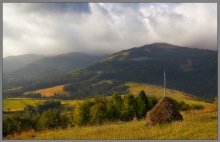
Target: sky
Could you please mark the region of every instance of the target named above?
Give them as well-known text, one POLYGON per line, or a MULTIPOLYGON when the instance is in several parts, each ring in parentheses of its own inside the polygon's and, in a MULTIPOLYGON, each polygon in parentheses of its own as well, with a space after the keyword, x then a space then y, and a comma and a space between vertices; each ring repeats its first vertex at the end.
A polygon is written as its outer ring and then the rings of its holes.
POLYGON ((3 3, 3 57, 28 54, 55 55, 70 52, 81 52, 91 54, 110 54, 118 51, 153 43, 162 42, 183 46, 205 49, 217 50, 217 3, 3 3))

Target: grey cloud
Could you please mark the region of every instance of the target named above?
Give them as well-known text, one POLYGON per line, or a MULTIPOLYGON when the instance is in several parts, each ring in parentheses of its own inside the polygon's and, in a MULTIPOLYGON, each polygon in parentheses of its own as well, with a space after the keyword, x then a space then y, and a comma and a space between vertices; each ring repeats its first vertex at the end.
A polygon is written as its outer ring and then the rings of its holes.
POLYGON ((137 4, 133 3, 45 3, 19 4, 5 3, 3 6, 3 52, 4 56, 32 53, 53 55, 72 51, 87 52, 85 53, 97 54, 110 53, 155 42, 165 42, 178 45, 194 47, 198 48, 217 49, 217 4, 165 4, 141 3, 137 4))
POLYGON ((35 13, 53 14, 57 14, 67 12, 87 13, 91 12, 90 11, 90 8, 88 3, 16 3, 14 6, 17 8, 15 9, 21 12, 28 12, 32 14, 35 13))

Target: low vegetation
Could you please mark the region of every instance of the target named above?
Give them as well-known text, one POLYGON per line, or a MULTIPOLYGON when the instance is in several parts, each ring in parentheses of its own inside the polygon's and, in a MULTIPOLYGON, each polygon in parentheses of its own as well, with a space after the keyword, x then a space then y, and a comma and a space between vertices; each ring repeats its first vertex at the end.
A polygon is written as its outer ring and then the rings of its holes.
POLYGON ((3 111, 4 109, 3 125, 4 139, 164 139, 191 139, 196 137, 210 139, 216 139, 217 135, 217 114, 217 100, 213 104, 204 102, 196 99, 182 92, 170 89, 167 89, 167 96, 172 98, 175 105, 182 115, 183 115, 184 121, 150 127, 145 126, 146 122, 145 117, 147 112, 152 109, 157 102, 163 95, 162 87, 145 84, 128 83, 127 85, 131 94, 125 94, 113 93, 113 95, 108 97, 102 96, 81 100, 73 100, 53 99, 45 97, 36 99, 24 98, 3 98, 3 111), (203 135, 198 134, 200 130, 206 129, 207 126, 209 130, 206 135, 202 130, 203 135), (140 92, 137 90, 143 90, 140 92))
POLYGON ((157 125, 153 127, 147 127, 144 119, 139 121, 135 120, 127 122, 111 122, 104 125, 96 125, 86 126, 71 127, 64 129, 49 130, 37 131, 28 131, 13 135, 15 136, 8 135, 5 139, 57 139, 61 140, 74 139, 85 139, 83 140, 92 139, 101 139, 99 140, 108 139, 135 139, 144 140, 149 139, 147 140, 153 139, 157 140, 172 139, 183 139, 181 140, 197 139, 216 140, 218 136, 217 129, 217 124, 218 120, 216 111, 194 110, 190 111, 185 111, 180 113, 184 116, 184 121, 180 122, 175 122, 168 124, 161 125, 157 125))
MULTIPOLYGON (((93 99, 89 99, 85 100, 80 103, 75 103, 72 112, 69 113, 65 108, 65 105, 62 105, 61 101, 48 100, 35 106, 28 105, 21 111, 13 114, 7 117, 3 118, 3 136, 13 135, 12 136, 16 133, 26 131, 32 131, 30 130, 38 131, 54 129, 63 129, 69 126, 78 126, 97 125, 104 124, 112 122, 126 122, 134 120, 134 119, 139 120, 145 118, 147 112, 152 109, 157 102, 157 98, 148 98, 143 90, 136 96, 129 94, 121 96, 117 93, 113 94, 112 98, 101 97, 97 97, 93 99)), ((181 108, 186 108, 185 104, 181 104, 174 100, 176 107, 180 110, 184 110, 181 108)), ((192 109, 189 106, 186 110, 192 109)), ((198 109, 197 107, 193 109, 198 109)))
MULTIPOLYGON (((144 83, 140 83, 131 82, 124 84, 129 87, 128 88, 128 89, 130 93, 136 95, 138 94, 140 90, 144 90, 149 96, 153 96, 157 98, 163 97, 163 87, 149 84, 144 83)), ((184 92, 167 88, 166 91, 166 96, 172 98, 177 101, 180 102, 184 102, 189 105, 199 105, 204 106, 208 104, 208 103, 203 100, 199 100, 199 98, 194 97, 196 96, 191 96, 191 95, 184 92)))

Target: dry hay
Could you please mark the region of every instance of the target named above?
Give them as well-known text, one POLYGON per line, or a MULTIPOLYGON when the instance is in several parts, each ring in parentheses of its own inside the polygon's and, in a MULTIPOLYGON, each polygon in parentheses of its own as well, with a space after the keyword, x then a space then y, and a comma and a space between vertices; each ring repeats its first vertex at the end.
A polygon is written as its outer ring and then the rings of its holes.
POLYGON ((183 119, 182 115, 180 113, 175 106, 174 101, 171 99, 167 97, 165 97, 161 99, 155 106, 147 115, 147 120, 146 118, 147 123, 146 124, 148 125, 161 124, 170 122, 175 121, 182 121, 183 119))

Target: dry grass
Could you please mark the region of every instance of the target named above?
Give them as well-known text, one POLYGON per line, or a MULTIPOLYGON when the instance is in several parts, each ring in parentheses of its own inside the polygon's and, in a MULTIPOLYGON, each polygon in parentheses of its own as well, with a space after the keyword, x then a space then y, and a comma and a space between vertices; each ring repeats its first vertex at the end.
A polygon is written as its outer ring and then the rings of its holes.
MULTIPOLYGON (((36 105, 41 103, 45 101, 47 99, 40 99, 24 98, 6 98, 8 99, 3 99, 3 111, 8 111, 9 107, 10 109, 10 111, 20 111, 24 109, 26 105, 31 105, 36 106, 36 105)), ((84 100, 61 100, 61 103, 65 105, 74 106, 77 104, 81 103, 84 100)))
POLYGON ((145 120, 136 121, 136 120, 130 122, 124 123, 111 123, 103 125, 69 128, 64 130, 50 130, 39 132, 24 132, 13 137, 6 137, 6 139, 211 139, 209 140, 217 139, 217 111, 211 111, 207 112, 203 110, 193 111, 181 112, 183 116, 184 120, 181 122, 175 122, 168 124, 160 125, 156 125, 148 128, 145 124, 145 120))
MULTIPOLYGON (((167 89, 167 96, 177 100, 178 101, 183 101, 188 104, 196 104, 203 105, 205 109, 199 110, 193 110, 189 111, 181 112, 184 120, 181 122, 175 122, 168 124, 161 125, 157 125, 150 127, 145 126, 147 120, 133 121, 124 123, 122 122, 109 123, 102 125, 89 126, 81 127, 75 127, 66 129, 56 130, 50 130, 38 132, 31 131, 27 132, 23 132, 14 136, 15 137, 9 136, 4 139, 149 139, 211 139, 209 140, 217 139, 218 135, 217 130, 217 105, 210 104, 205 102, 198 101, 192 98, 183 92, 170 89, 167 89)), ((155 96, 159 98, 163 96, 163 89, 162 87, 146 84, 132 83, 128 83, 129 91, 134 94, 138 94, 141 90, 145 90, 147 94, 151 96, 155 96)), ((9 107, 14 110, 19 110, 23 109, 26 104, 35 105, 40 102, 45 100, 31 99, 3 99, 3 109, 5 110, 9 107)), ((73 106, 82 102, 84 100, 61 100, 62 104, 72 105, 73 106)), ((48 88, 50 93, 53 90, 48 88)))
MULTIPOLYGON (((129 88, 129 92, 136 95, 139 94, 140 90, 144 90, 146 93, 146 94, 150 96, 154 96, 158 98, 163 97, 163 87, 154 85, 147 84, 141 83, 139 83, 130 82, 126 84, 129 88)), ((167 88, 166 91, 166 96, 176 100, 180 102, 183 101, 188 104, 191 105, 195 104, 204 106, 208 104, 208 103, 196 100, 197 99, 193 98, 186 93, 179 91, 167 88)))
POLYGON ((10 111, 18 111, 23 110, 26 105, 31 105, 35 106, 40 103, 46 100, 35 99, 27 98, 6 98, 8 99, 3 99, 3 111, 8 111, 10 108, 10 111))
POLYGON ((56 93, 57 94, 62 94, 60 95, 64 94, 62 95, 68 95, 68 92, 65 92, 63 89, 64 85, 60 85, 58 86, 54 86, 49 88, 37 90, 35 91, 41 94, 43 95, 41 96, 45 96, 48 97, 52 96, 56 93))

